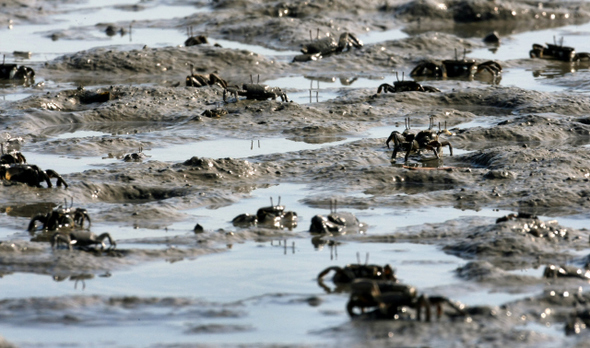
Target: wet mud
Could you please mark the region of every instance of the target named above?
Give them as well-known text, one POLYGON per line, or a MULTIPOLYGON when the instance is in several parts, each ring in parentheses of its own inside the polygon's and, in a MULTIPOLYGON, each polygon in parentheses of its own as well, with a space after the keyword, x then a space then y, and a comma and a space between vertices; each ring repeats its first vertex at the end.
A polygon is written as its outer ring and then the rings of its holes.
MULTIPOLYGON (((588 336, 588 280, 583 277, 543 277, 543 270, 550 265, 567 265, 587 269, 590 233, 586 228, 590 203, 590 106, 587 62, 571 63, 528 58, 533 42, 528 42, 518 59, 495 58, 503 67, 503 77, 421 78, 419 83, 439 88, 438 92, 376 93, 379 85, 410 78, 410 70, 425 59, 441 61, 491 48, 481 39, 494 29, 501 35, 500 47, 534 31, 567 28, 577 33, 568 36, 583 52, 590 6, 582 2, 466 1, 364 1, 268 2, 219 0, 211 2, 161 2, 151 5, 120 3, 112 9, 130 13, 183 6, 193 6, 195 11, 182 17, 113 21, 113 28, 133 28, 127 35, 149 29, 176 30, 179 39, 157 48, 141 42, 123 45, 96 44, 84 50, 59 52, 59 58, 18 61, 35 69, 35 81, 5 81, 0 85, 2 141, 23 137, 17 148, 33 163, 61 174, 69 187, 32 187, 3 177, 0 195, 0 281, 23 286, 22 294, 0 298, 0 347, 35 346, 23 326, 38 334, 50 327, 74 334, 71 340, 52 335, 47 346, 61 346, 80 341, 96 325, 105 333, 112 332, 115 346, 171 345, 212 344, 324 345, 485 346, 584 346, 588 336), (419 292, 466 302, 465 316, 446 308, 443 317, 430 323, 416 320, 414 308, 395 320, 350 319, 345 310, 348 292, 324 293, 313 278, 328 265, 353 263, 366 248, 378 262, 392 263, 403 282, 419 281, 419 292), (117 249, 71 250, 50 245, 54 233, 70 230, 27 232, 30 217, 69 206, 88 208, 94 234, 109 232, 117 242, 117 249), (402 133, 409 117, 411 131, 427 130, 431 116, 434 129, 447 128, 440 138, 452 144, 453 156, 446 147, 438 159, 430 149, 404 159, 405 150, 394 158, 384 142, 394 129, 402 133), (306 62, 292 62, 302 45, 314 39, 350 32, 362 39, 369 33, 389 33, 397 30, 406 37, 382 39, 306 62), (287 210, 300 210, 295 228, 233 227, 232 218, 268 205, 257 198, 268 193, 281 195, 287 210), (184 83, 191 73, 220 75, 231 88, 246 89, 243 84, 277 80, 292 102, 230 95, 224 102, 224 88, 217 84, 196 88, 184 83), (328 210, 335 199, 341 211, 353 211, 367 227, 366 231, 312 236, 309 232, 311 218, 328 210), (116 326, 127 326, 140 333, 139 319, 171 330, 159 340, 130 341, 116 326), (272 315, 287 310, 306 318, 282 337, 267 333, 278 325, 272 315), (397 248, 432 248, 424 259, 399 260, 397 248), (183 47, 185 28, 207 36, 210 44, 183 47), (514 72, 524 70, 534 82, 531 87, 505 83, 514 72), (270 250, 286 257, 304 253, 318 264, 298 258, 278 262, 270 250), (205 284, 208 278, 226 284, 220 294, 205 284), (28 281, 47 285, 47 295, 26 287, 28 281), (126 290, 124 276, 139 282, 126 290), (356 87, 357 79, 366 79, 369 87, 356 87), (339 87, 324 87, 337 80, 344 81, 339 87), (435 211, 454 211, 438 219, 435 211), (304 75, 305 85, 292 81, 304 75), (123 160, 134 152, 136 161, 123 160)), ((59 1, 60 5, 10 1, 3 4, 0 19, 14 27, 55 24, 57 15, 76 16, 78 2, 59 1)), ((94 35, 105 35, 106 23, 85 23, 72 28, 45 27, 38 38, 94 42, 94 35)), ((8 59, 16 55, 3 48, 8 59)))

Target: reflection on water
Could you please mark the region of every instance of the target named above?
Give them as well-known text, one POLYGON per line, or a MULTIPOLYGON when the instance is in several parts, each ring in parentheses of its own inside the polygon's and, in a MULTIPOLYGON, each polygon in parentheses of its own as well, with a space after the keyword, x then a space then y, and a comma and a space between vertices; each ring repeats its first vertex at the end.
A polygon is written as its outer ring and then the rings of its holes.
MULTIPOLYGON (((165 162, 182 162, 194 156, 212 158, 245 158, 270 154, 319 149, 326 146, 336 146, 368 138, 386 138, 393 130, 404 131, 399 125, 374 127, 363 133, 347 137, 339 136, 323 136, 262 138, 254 139, 218 138, 210 140, 204 140, 197 137, 191 141, 187 140, 180 144, 163 144, 159 147, 144 150, 149 156, 145 161, 154 160, 165 162)), ((87 170, 107 167, 114 164, 125 165, 116 155, 110 156, 106 153, 99 156, 68 156, 44 153, 30 150, 29 146, 26 142, 21 150, 25 155, 29 163, 33 163, 44 169, 52 169, 63 175, 87 170)), ((96 141, 91 138, 99 137, 100 139, 111 137, 107 132, 119 130, 125 136, 128 131, 130 136, 139 141, 143 139, 148 142, 160 132, 153 132, 154 125, 141 123, 136 125, 122 125, 122 128, 115 125, 96 126, 93 130, 82 129, 75 126, 68 128, 53 128, 47 129, 44 135, 63 140, 88 138, 88 141, 96 141), (130 130, 142 130, 136 133, 130 130)), ((461 155, 470 152, 464 149, 454 149, 454 155, 461 155)))
POLYGON ((519 69, 506 69, 503 73, 502 86, 508 86, 517 87, 529 90, 541 91, 542 92, 559 92, 567 90, 567 88, 560 86, 543 83, 539 83, 540 79, 536 79, 534 75, 531 70, 519 69))
POLYGON ((360 34, 360 32, 358 36, 361 41, 366 45, 387 41, 404 39, 410 36, 401 30, 404 28, 399 27, 393 29, 382 31, 369 31, 368 33, 360 34))
POLYGON ((547 42, 553 42, 553 36, 563 37, 566 44, 575 48, 577 52, 585 52, 590 51, 590 46, 588 46, 588 38, 590 35, 590 23, 586 23, 581 25, 570 25, 558 28, 547 29, 523 32, 511 36, 511 32, 501 32, 501 43, 497 48, 497 50, 491 51, 487 48, 477 49, 469 54, 470 57, 478 59, 494 60, 529 59, 529 53, 534 43, 543 45, 547 42))
MULTIPOLYGON (((356 262, 356 253, 369 254, 371 263, 393 265, 400 279, 423 290, 433 286, 451 286, 459 282, 452 271, 463 264, 462 260, 445 254, 433 246, 401 243, 344 244, 339 246, 339 260, 330 260, 329 253, 315 250, 312 245, 298 240, 286 242, 294 246, 295 252, 284 253, 284 248, 275 246, 273 242, 235 244, 230 252, 218 253, 202 258, 171 263, 159 261, 139 265, 130 270, 112 271, 109 278, 73 275, 74 286, 69 282, 56 282, 49 276, 20 273, 4 277, 0 282, 0 290, 5 298, 20 298, 37 297, 39 302, 47 301, 42 315, 58 318, 74 318, 91 326, 93 330, 85 330, 86 325, 79 325, 75 329, 89 341, 100 342, 105 333, 93 326, 108 320, 109 340, 114 340, 121 345, 146 346, 154 343, 194 341, 194 336, 183 334, 187 327, 204 327, 215 325, 251 327, 253 332, 242 332, 238 335, 199 335, 199 342, 211 344, 222 343, 257 343, 290 344, 302 342, 302 338, 309 344, 319 344, 333 338, 312 334, 321 329, 340 325, 350 320, 344 309, 348 297, 344 294, 326 295, 314 279, 316 274, 327 267, 356 262), (101 294, 90 302, 76 297, 82 289, 86 295, 101 294), (67 296, 69 305, 60 305, 67 296), (124 331, 115 330, 117 326, 125 327, 124 331), (289 316, 276 316, 287 311, 289 316), (429 264, 428 270, 424 270, 423 264, 429 264)), ((10 320, 0 320, 0 329, 8 340, 26 341, 31 327, 52 328, 44 337, 44 343, 51 344, 68 341, 67 335, 50 333, 59 331, 68 321, 53 321, 49 323, 38 319, 41 315, 25 304, 20 312, 13 311, 10 320)))
POLYGON ((189 14, 201 11, 209 11, 208 8, 201 9, 193 6, 167 6, 163 4, 150 5, 146 3, 137 6, 137 1, 113 1, 111 5, 106 5, 103 1, 91 0, 85 2, 69 4, 60 4, 60 10, 63 14, 52 16, 49 23, 32 25, 13 25, 11 30, 0 29, 3 47, 11 49, 6 54, 16 51, 32 51, 33 60, 42 61, 52 59, 60 54, 84 50, 99 46, 133 43, 155 47, 177 45, 184 42, 184 32, 176 29, 133 28, 130 36, 122 36, 118 35, 110 36, 105 35, 106 24, 94 27, 97 23, 125 21, 129 23, 135 21, 184 17, 189 14), (134 6, 135 10, 129 11, 127 6, 134 6), (34 48, 30 43, 35 42, 34 48))
POLYGON ((41 202, 39 203, 21 203, 3 204, 0 208, 0 213, 4 213, 10 216, 31 218, 33 216, 39 213, 49 212, 53 210, 58 204, 47 202, 41 202))
POLYGON ((395 75, 390 75, 386 76, 365 77, 351 76, 346 77, 328 76, 292 76, 269 80, 268 80, 263 83, 273 86, 277 86, 282 88, 314 90, 321 90, 320 85, 325 89, 330 89, 346 87, 361 88, 375 88, 375 92, 382 80, 393 80, 395 75))
MULTIPOLYGON (((319 191, 306 185, 292 184, 287 183, 263 188, 259 188, 251 192, 249 197, 242 199, 238 202, 227 202, 226 206, 204 207, 185 211, 195 218, 191 220, 175 223, 168 227, 168 230, 185 231, 192 231, 195 223, 199 223, 208 231, 221 230, 233 230, 231 219, 240 214, 252 211, 252 207, 259 207, 268 206, 269 197, 281 196, 281 202, 289 210, 296 212, 298 216, 298 226, 294 230, 307 236, 312 217, 318 214, 329 214, 329 198, 334 198, 338 200, 338 194, 319 191), (326 207, 310 206, 304 202, 310 198, 315 200, 321 198, 326 200, 326 207)), ((366 233, 374 235, 391 233, 400 228, 420 223, 439 223, 462 217, 475 216, 498 218, 509 213, 508 211, 495 211, 491 209, 476 210, 462 210, 451 207, 429 207, 413 209, 402 209, 398 207, 383 207, 367 209, 348 208, 343 206, 338 209, 352 213, 363 223, 369 226, 366 233)), ((400 194, 400 192, 392 192, 382 192, 379 194, 400 194)), ((355 193, 347 193, 348 196, 355 193)))
POLYGON ((222 39, 210 39, 211 45, 216 43, 222 46, 222 47, 249 51, 260 55, 271 56, 289 56, 289 58, 300 53, 293 51, 281 51, 263 47, 263 46, 247 44, 235 41, 226 40, 222 39))
POLYGON ((590 62, 571 62, 551 61, 551 63, 541 69, 534 69, 532 73, 535 78, 549 78, 561 77, 567 74, 572 74, 578 72, 582 72, 586 73, 589 72, 590 62))

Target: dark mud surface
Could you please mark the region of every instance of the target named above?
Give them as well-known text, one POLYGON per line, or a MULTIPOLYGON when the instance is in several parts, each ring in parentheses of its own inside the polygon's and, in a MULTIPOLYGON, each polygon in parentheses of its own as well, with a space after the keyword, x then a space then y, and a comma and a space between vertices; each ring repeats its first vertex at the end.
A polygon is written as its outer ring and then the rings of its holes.
POLYGON ((1 50, 8 62, 35 68, 35 81, 0 81, 1 141, 22 137, 14 144, 32 164, 61 173, 69 187, 37 188, 3 179, 0 194, 0 324, 0 347, 125 346, 261 345, 495 347, 587 347, 590 301, 588 278, 574 277, 542 277, 546 266, 588 268, 590 205, 590 105, 587 62, 572 63, 528 58, 533 43, 543 44, 561 36, 579 52, 590 51, 590 5, 585 2, 555 1, 318 1, 312 2, 212 1, 174 1, 134 2, 120 0, 107 3, 67 1, 9 1, 1 4, 1 50), (377 264, 391 264, 402 282, 416 286, 421 294, 445 296, 465 304, 467 315, 458 316, 447 308, 441 318, 430 323, 415 320, 413 309, 399 320, 351 320, 345 310, 348 292, 319 286, 315 276, 326 267, 357 262, 358 254, 377 264), (54 231, 26 231, 31 218, 63 204, 86 209, 93 222, 89 230, 98 235, 107 231, 117 243, 116 250, 51 249, 54 231), (504 67, 500 80, 484 76, 460 79, 421 78, 419 83, 440 89, 434 93, 410 92, 376 94, 378 85, 405 78, 422 59, 454 59, 456 50, 481 63, 492 58, 504 67), (452 134, 439 136, 453 145, 453 155, 445 148, 439 160, 428 150, 404 160, 404 150, 394 160, 384 142, 393 130, 403 132, 406 117, 415 131, 428 129, 430 117, 452 134), (282 89, 292 101, 227 99, 221 86, 185 87, 190 64, 199 75, 218 74, 232 86, 256 80, 282 89), (269 195, 299 215, 295 228, 234 227, 232 218, 268 205, 269 195), (312 236, 308 232, 312 216, 327 213, 332 200, 368 226, 367 232, 312 236), (338 36, 345 31, 356 34, 366 45, 307 62, 292 62, 302 45, 309 42, 310 30, 314 37, 338 36), (208 37, 209 44, 184 47, 186 27, 208 37), (493 29, 501 35, 500 45, 487 46, 481 39, 493 29), (118 30, 113 37, 104 33, 109 25, 118 30), (522 216, 497 221, 511 212, 522 216), (13 51, 32 51, 29 59, 13 51), (138 161, 123 160, 134 152, 138 161))

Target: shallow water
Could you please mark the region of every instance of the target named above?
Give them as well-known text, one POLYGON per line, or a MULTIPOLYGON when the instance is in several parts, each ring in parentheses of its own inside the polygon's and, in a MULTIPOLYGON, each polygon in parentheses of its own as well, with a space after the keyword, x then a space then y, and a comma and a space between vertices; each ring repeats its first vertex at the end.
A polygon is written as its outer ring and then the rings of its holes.
MULTIPOLYGON (((330 251, 326 249, 318 251, 305 239, 285 240, 288 246, 285 251, 277 242, 235 244, 225 252, 191 260, 183 260, 172 263, 155 262, 116 272, 108 277, 99 277, 79 282, 69 281, 55 282, 48 276, 18 274, 5 276, 0 283, 0 288, 7 298, 84 296, 158 298, 194 299, 197 303, 180 307, 172 305, 146 306, 135 311, 112 308, 119 314, 113 318, 125 331, 109 330, 109 339, 121 346, 129 344, 142 346, 156 343, 191 342, 197 340, 202 343, 269 343, 295 344, 305 337, 306 342, 323 343, 326 339, 312 332, 342 324, 346 320, 340 314, 347 299, 346 294, 328 295, 324 293, 308 270, 313 269, 321 270, 335 264, 355 262, 357 252, 369 253, 372 262, 380 264, 389 263, 400 268, 399 276, 406 281, 424 288, 433 282, 447 286, 457 282, 453 278, 452 270, 462 263, 460 259, 444 255, 434 247, 400 243, 395 245, 374 243, 359 245, 345 243, 337 247, 336 257, 332 260, 330 251), (186 327, 221 325, 244 327, 249 329, 238 334, 214 334, 204 329, 200 336, 182 335, 186 327), (238 315, 209 317, 203 313, 206 309, 217 310, 236 311, 238 315), (306 300, 314 296, 319 298, 320 305, 310 306, 306 300), (424 273, 421 269, 424 263, 430 264, 430 272, 424 273), (260 258, 273 262, 260 264, 260 258), (138 324, 139 313, 144 319, 138 324), (146 281, 153 285, 146 288, 146 281), (148 329, 149 335, 142 334, 148 329), (288 316, 278 315, 287 312, 288 316)), ((9 338, 26 344, 29 331, 1 323, 0 330, 10 333, 9 338)), ((97 306, 95 315, 81 319, 91 326, 105 326, 101 316, 109 316, 109 310, 97 306)), ((87 340, 100 342, 104 337, 104 331, 80 328, 87 340)), ((44 339, 52 344, 63 344, 69 340, 60 335, 47 334, 44 339)), ((34 325, 36 330, 44 331, 55 328, 55 324, 41 322, 34 325)), ((68 315, 80 317, 82 308, 67 310, 68 315)), ((61 311, 54 311, 54 315, 59 315, 61 311)))
MULTIPOLYGON (((0 335, 22 347, 84 345, 89 342, 96 346, 143 346, 165 344, 292 344, 333 345, 340 340, 330 330, 351 323, 345 309, 348 293, 327 294, 317 283, 316 276, 325 267, 363 262, 368 254, 370 264, 391 264, 401 280, 428 294, 440 294, 470 305, 497 306, 538 294, 544 287, 538 283, 519 291, 495 289, 459 279, 454 271, 468 261, 443 252, 439 246, 423 244, 363 242, 360 235, 333 236, 327 244, 314 244, 308 232, 310 219, 317 214, 328 214, 331 208, 308 203, 327 200, 372 199, 375 195, 344 186, 339 190, 286 181, 240 190, 213 203, 178 209, 182 217, 149 228, 131 221, 95 220, 91 230, 96 233, 109 232, 117 241, 119 250, 151 250, 159 253, 157 258, 134 258, 111 269, 71 273, 71 279, 55 281, 50 267, 41 273, 7 272, 0 278, 0 335), (233 217, 242 213, 255 214, 258 207, 269 206, 269 197, 280 198, 283 205, 299 214, 299 225, 291 231, 251 234, 230 224, 233 217), (165 257, 166 249, 199 250, 186 257, 165 257), (33 301, 44 302, 50 308, 38 312, 33 301), (197 222, 207 229, 202 235, 192 232, 197 222), (127 303, 116 302, 125 297, 138 300, 127 303), (14 308, 9 301, 25 300, 14 308)), ((230 157, 258 161, 260 156, 339 147, 367 139, 379 139, 380 144, 393 130, 404 131, 387 119, 381 125, 335 137, 323 144, 306 143, 287 136, 241 137, 222 130, 211 134, 201 129, 190 129, 159 123, 149 132, 114 132, 101 128, 46 128, 37 143, 24 143, 21 149, 30 162, 66 175, 94 169, 106 169, 123 172, 135 164, 102 155, 76 155, 57 153, 49 143, 71 144, 117 138, 155 144, 143 150, 149 161, 180 163, 194 156, 218 159, 230 157)), ((186 37, 185 28, 151 27, 151 21, 185 17, 193 13, 212 11, 209 7, 115 0, 107 2, 93 1, 60 5, 61 12, 38 24, 14 23, 12 29, 1 28, 2 42, 0 52, 21 64, 46 61, 65 54, 101 46, 119 45, 120 50, 181 45, 186 37), (112 23, 137 21, 129 33, 108 37, 104 32, 105 17, 112 23), (12 51, 33 51, 30 61, 12 57, 12 51), (122 10, 119 5, 147 6, 141 11, 122 10), (53 42, 49 36, 55 32, 67 35, 53 42)), ((462 209, 446 204, 400 207, 370 205, 368 209, 342 207, 338 210, 352 212, 368 226, 366 236, 384 236, 429 224, 452 223, 470 218, 493 225, 495 219, 513 211, 503 208, 462 209)), ((327 103, 347 91, 364 90, 375 92, 378 85, 395 81, 394 71, 381 77, 354 70, 342 79, 319 72, 309 75, 279 74, 263 82, 289 91, 289 98, 300 104, 327 103)), ((551 41, 553 35, 564 36, 566 44, 585 52, 590 24, 520 33, 504 38, 496 52, 481 48, 467 54, 470 58, 510 60, 527 59, 531 42, 551 41)), ((589 68, 552 66, 540 70, 518 67, 504 68, 500 86, 517 86, 528 91, 586 94, 589 87, 562 80, 575 74, 584 80, 589 68)), ((25 230, 30 217, 10 215, 7 210, 1 214, 0 241, 28 241, 32 236, 25 230)), ((246 50, 288 63, 298 51, 283 51, 222 39, 210 39, 227 48, 246 50)), ((400 27, 385 31, 370 31, 358 35, 367 45, 410 37, 400 27)), ((422 82, 448 92, 460 87, 487 89, 491 85, 480 81, 453 82, 428 80, 422 82)), ((0 89, 0 103, 18 101, 38 92, 18 86, 0 89)), ((588 213, 565 216, 540 216, 544 220, 555 218, 563 226, 580 229, 587 228, 588 213)), ((490 128, 505 118, 490 115, 459 124, 452 129, 490 128)), ((555 328, 528 322, 524 329, 562 338, 555 328)), ((112 209, 113 203, 89 202, 89 214, 94 217, 112 209)), ((381 194, 399 200, 413 195, 395 187, 381 194)), ((541 268, 516 271, 533 277, 541 277, 541 268)), ((153 204, 174 205, 180 201, 172 197, 153 204)), ((69 193, 60 193, 50 199, 56 205, 69 193)), ((147 204, 124 203, 140 209, 154 207, 147 204)), ((57 84, 38 76, 53 91, 57 84)), ((455 156, 468 154, 471 150, 455 149, 455 156)), ((61 88, 74 88, 74 84, 62 83, 61 88)), ((585 255, 588 249, 574 251, 579 256, 585 255)), ((43 253, 51 254, 48 242, 43 253)))
POLYGON ((507 60, 528 58, 531 47, 531 42, 543 45, 547 43, 553 44, 554 37, 558 44, 563 37, 563 45, 575 47, 577 52, 586 52, 590 51, 590 45, 588 45, 587 37, 590 36, 590 24, 586 23, 581 25, 573 25, 565 26, 560 28, 539 30, 521 33, 502 38, 500 46, 492 50, 487 48, 475 50, 469 54, 470 57, 481 59, 498 59, 507 60))
POLYGON ((150 28, 132 28, 130 33, 127 25, 125 35, 118 34, 110 37, 105 34, 106 25, 96 26, 94 30, 80 28, 101 23, 107 24, 122 21, 129 22, 183 17, 188 13, 208 10, 189 6, 171 6, 160 4, 149 6, 137 11, 127 11, 115 6, 125 6, 136 5, 137 1, 111 1, 107 3, 100 1, 89 1, 79 3, 60 5, 58 9, 64 13, 52 16, 52 22, 33 25, 15 23, 9 30, 1 30, 5 49, 11 50, 0 52, 10 57, 13 51, 32 52, 32 61, 43 61, 50 60, 64 53, 85 50, 99 46, 134 44, 147 45, 151 47, 162 47, 182 43, 186 37, 186 32, 174 29, 150 28), (51 35, 66 30, 66 37, 52 40, 51 35), (30 44, 34 41, 34 47, 30 44))

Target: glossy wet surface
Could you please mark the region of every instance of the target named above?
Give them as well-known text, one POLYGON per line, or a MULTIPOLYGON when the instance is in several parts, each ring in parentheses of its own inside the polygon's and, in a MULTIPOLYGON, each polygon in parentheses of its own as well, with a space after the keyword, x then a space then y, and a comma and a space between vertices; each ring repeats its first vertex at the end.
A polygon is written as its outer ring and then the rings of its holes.
MULTIPOLYGON (((159 1, 150 3, 115 0, 46 4, 40 17, 29 11, 0 29, 6 62, 30 65, 36 68, 35 84, 9 83, 0 85, 0 103, 4 138, 24 136, 20 149, 31 163, 61 173, 71 186, 66 190, 4 184, 0 198, 0 337, 22 347, 105 346, 279 345, 474 346, 514 345, 538 346, 541 340, 567 347, 581 343, 589 333, 565 337, 561 317, 545 324, 536 314, 545 304, 540 300, 530 305, 524 301, 554 288, 589 289, 587 281, 558 282, 541 279, 545 263, 570 262, 579 266, 588 253, 586 188, 588 175, 588 64, 530 60, 528 51, 533 43, 551 42, 554 35, 581 52, 588 51, 589 23, 503 34, 499 47, 488 47, 468 33, 444 34, 405 30, 400 19, 383 26, 380 15, 365 26, 345 22, 346 10, 328 25, 336 34, 351 25, 366 47, 306 63, 290 63, 314 22, 303 14, 278 20, 272 14, 281 4, 244 9, 225 3, 159 1), (328 293, 315 279, 327 267, 366 261, 393 265, 400 280, 429 295, 442 295, 470 306, 509 308, 526 318, 515 322, 510 311, 494 318, 482 317, 426 323, 402 320, 395 323, 351 320, 346 312, 347 292, 328 293), (88 208, 94 234, 111 233, 120 252, 91 254, 82 251, 52 250, 47 240, 53 232, 26 232, 30 217, 73 198, 73 206, 88 208), (422 78, 419 83, 439 88, 442 93, 375 94, 379 85, 407 77, 419 58, 451 58, 454 44, 468 46, 467 58, 502 61, 502 80, 422 78), (394 131, 404 132, 404 117, 411 117, 413 130, 427 129, 430 114, 452 131, 453 157, 445 149, 442 161, 427 161, 433 153, 392 161, 383 141, 394 131), (183 88, 190 58, 201 74, 215 72, 237 85, 253 78, 286 91, 293 103, 240 101, 224 104, 220 87, 183 88), (298 225, 292 229, 235 228, 232 218, 270 205, 269 196, 298 214, 298 225), (365 233, 312 237, 308 231, 312 216, 330 213, 330 199, 368 226, 365 233), (499 228, 495 219, 520 210, 534 212, 544 221, 554 220, 574 237, 558 242, 530 237, 518 221, 499 228), (121 53, 118 70, 108 70, 108 59, 87 70, 69 64, 97 46, 121 53), (82 86, 90 91, 119 86, 115 100, 87 105, 57 94, 82 86), (188 25, 209 36, 209 46, 182 48, 188 25), (152 63, 127 64, 124 55, 157 55, 152 63), (485 270, 480 276, 461 277, 458 269, 475 264, 485 270), (223 107, 229 112, 221 118, 203 117, 202 110, 223 107), (124 155, 141 150, 147 157, 141 162, 123 162, 124 155), (121 31, 110 37, 104 32, 109 23, 121 31), (439 343, 431 333, 451 329, 439 343), (30 60, 12 52, 31 51, 30 60), (522 239, 509 240, 506 228, 522 239), (446 48, 432 51, 438 40, 446 48), (304 18, 300 27, 289 23, 304 18), (498 240, 484 240, 496 232, 498 240), (192 231, 198 222, 205 230, 192 231), (243 14, 243 22, 231 18, 243 14)), ((555 303, 556 313, 569 308, 555 303)), ((329 276, 324 285, 335 289, 329 276)))

